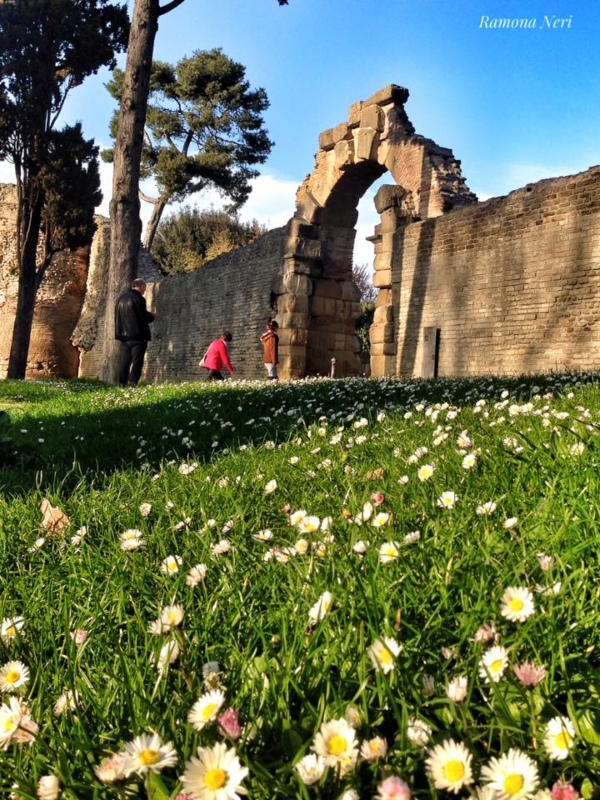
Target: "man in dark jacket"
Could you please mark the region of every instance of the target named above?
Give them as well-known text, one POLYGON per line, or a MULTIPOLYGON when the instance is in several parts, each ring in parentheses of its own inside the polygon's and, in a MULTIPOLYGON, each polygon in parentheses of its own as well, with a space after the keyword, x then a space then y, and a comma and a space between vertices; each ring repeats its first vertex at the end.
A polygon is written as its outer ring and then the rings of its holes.
POLYGON ((117 301, 115 311, 115 338, 120 341, 119 368, 118 378, 120 386, 137 386, 142 372, 146 349, 151 336, 149 324, 156 319, 158 315, 147 311, 145 298, 146 284, 142 279, 138 278, 131 283, 131 288, 121 294, 117 301))

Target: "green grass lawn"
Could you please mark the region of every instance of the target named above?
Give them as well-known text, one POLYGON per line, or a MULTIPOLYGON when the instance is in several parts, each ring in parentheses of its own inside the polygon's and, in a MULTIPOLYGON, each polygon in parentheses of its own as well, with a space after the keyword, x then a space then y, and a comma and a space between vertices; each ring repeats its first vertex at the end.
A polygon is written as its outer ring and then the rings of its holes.
POLYGON ((126 391, 87 382, 0 382, 0 693, 0 797, 234 800, 238 797, 401 800, 472 796, 485 800, 569 800, 600 795, 600 477, 600 391, 597 375, 552 375, 506 379, 403 381, 397 379, 167 385, 126 391))

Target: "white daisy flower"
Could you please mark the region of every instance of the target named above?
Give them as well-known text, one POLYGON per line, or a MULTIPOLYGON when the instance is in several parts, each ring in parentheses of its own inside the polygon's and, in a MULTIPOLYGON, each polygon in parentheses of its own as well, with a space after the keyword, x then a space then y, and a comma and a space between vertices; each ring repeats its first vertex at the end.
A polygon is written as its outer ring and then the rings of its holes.
POLYGON ((536 764, 529 756, 515 748, 511 748, 507 753, 498 758, 492 758, 488 764, 483 766, 481 770, 481 778, 495 793, 498 800, 524 800, 534 794, 539 782, 538 769, 536 764))
POLYGON ((306 785, 311 785, 319 781, 325 772, 326 767, 324 759, 316 754, 312 753, 303 757, 294 767, 303 783, 306 785))
POLYGON ((297 528, 300 533, 307 534, 314 533, 320 529, 321 521, 318 516, 310 515, 305 515, 297 524, 297 528))
POLYGON ((424 464, 419 468, 417 472, 417 476, 421 482, 425 482, 431 478, 435 470, 435 466, 430 464, 424 464))
POLYGON ((186 579, 186 585, 192 587, 196 586, 204 580, 206 575, 207 569, 206 564, 200 563, 191 568, 187 574, 186 579))
POLYGON ((379 559, 382 564, 386 564, 391 562, 397 559, 399 555, 399 546, 397 542, 386 542, 380 546, 379 551, 379 559))
POLYGON ((402 646, 394 639, 390 637, 383 637, 376 640, 368 651, 369 658, 370 658, 376 671, 380 671, 387 674, 394 669, 394 661, 402 651, 402 646))
POLYGON ((265 486, 265 494, 270 494, 276 491, 276 490, 278 486, 276 479, 271 479, 265 486))
POLYGON ((437 501, 437 506, 443 508, 450 510, 453 509, 457 501, 457 495, 452 491, 447 490, 443 492, 440 496, 437 501))
POLYGON ((157 773, 168 767, 174 766, 177 762, 177 755, 172 743, 163 744, 159 734, 154 733, 150 734, 142 734, 126 745, 123 753, 124 761, 123 769, 127 776, 134 774, 143 776, 150 772, 157 773))
POLYGON ((358 744, 356 738, 356 730, 343 718, 323 723, 312 744, 311 748, 315 753, 323 758, 327 766, 339 767, 351 763, 355 763, 358 755, 358 744))
POLYGON ((40 777, 37 787, 37 797, 41 800, 58 800, 60 793, 60 783, 58 777, 51 775, 47 775, 40 777))
POLYGON ((508 652, 503 646, 493 646, 484 653, 479 663, 479 674, 486 683, 499 682, 504 674, 508 664, 508 652))
POLYGON ((476 465, 477 459, 476 455, 471 452, 464 456, 462 460, 462 467, 466 470, 472 469, 476 465))
POLYGON ((476 514, 480 515, 487 516, 491 515, 497 508, 497 504, 493 501, 488 501, 484 503, 477 506, 476 510, 476 514))
POLYGON ((520 587, 508 587, 504 593, 501 602, 501 608, 500 612, 502 616, 512 622, 523 622, 534 613, 535 609, 533 596, 528 588, 520 587))
POLYGON ((176 627, 180 625, 184 617, 184 611, 183 606, 178 604, 179 605, 167 605, 161 610, 160 619, 160 623, 163 631, 165 632, 169 631, 172 627, 176 627))
POLYGON ((459 676, 452 679, 448 684, 446 691, 446 695, 451 702, 460 703, 464 701, 468 693, 468 678, 465 676, 459 676))
POLYGON ((239 800, 240 794, 247 794, 246 789, 242 786, 242 782, 248 774, 249 770, 241 765, 234 749, 221 742, 217 743, 211 747, 197 747, 197 757, 192 757, 186 764, 184 773, 181 777, 184 793, 194 800, 239 800))
POLYGON ((320 597, 317 602, 313 605, 309 611, 309 621, 312 626, 323 619, 330 610, 333 599, 333 595, 326 590, 320 597))
POLYGON ((371 521, 371 525, 376 528, 382 527, 388 524, 390 520, 390 514, 386 512, 378 512, 375 516, 371 521))
POLYGON ((121 549, 126 552, 133 551, 146 545, 146 540, 143 538, 144 534, 140 531, 136 529, 128 529, 121 534, 120 537, 121 544, 120 545, 121 549))
POLYGON ((2 624, 0 627, 0 638, 4 642, 14 642, 18 637, 23 635, 21 632, 25 623, 24 617, 7 617, 2 620, 2 624))
POLYGON ((196 730, 201 730, 208 724, 216 720, 218 714, 225 701, 225 695, 223 691, 219 689, 215 689, 204 694, 195 702, 190 711, 188 716, 188 720, 196 730))
POLYGON ((413 717, 408 719, 407 734, 407 738, 410 743, 418 747, 424 748, 430 740, 432 733, 431 727, 423 721, 413 717))
POLYGON ((559 760, 563 760, 568 757, 574 743, 575 733, 575 729, 573 724, 569 718, 562 716, 556 716, 547 723, 544 739, 544 746, 549 756, 554 759, 559 760))
POLYGON ((442 789, 457 794, 466 786, 473 783, 472 764, 472 755, 463 743, 447 740, 441 744, 437 745, 429 751, 426 761, 427 770, 433 780, 436 789, 442 789))
POLYGON ((174 575, 178 573, 180 565, 182 564, 182 560, 180 556, 176 555, 168 555, 161 563, 161 571, 168 575, 174 575))
POLYGON ((370 761, 375 761, 379 759, 385 758, 388 748, 386 740, 382 736, 377 736, 371 739, 363 741, 360 748, 360 757, 365 760, 370 761))
POLYGON ((20 691, 29 680, 29 669, 20 661, 9 661, 0 668, 0 692, 7 693, 14 693, 20 691))

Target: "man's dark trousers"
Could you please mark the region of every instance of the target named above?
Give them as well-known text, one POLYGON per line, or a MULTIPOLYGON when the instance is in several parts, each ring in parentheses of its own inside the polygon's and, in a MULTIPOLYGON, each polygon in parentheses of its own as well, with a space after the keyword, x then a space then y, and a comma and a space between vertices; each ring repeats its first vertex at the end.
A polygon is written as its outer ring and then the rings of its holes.
POLYGON ((144 340, 127 340, 120 342, 119 373, 118 378, 120 386, 125 386, 129 385, 136 386, 140 379, 143 367, 145 353, 147 348, 148 342, 144 340))

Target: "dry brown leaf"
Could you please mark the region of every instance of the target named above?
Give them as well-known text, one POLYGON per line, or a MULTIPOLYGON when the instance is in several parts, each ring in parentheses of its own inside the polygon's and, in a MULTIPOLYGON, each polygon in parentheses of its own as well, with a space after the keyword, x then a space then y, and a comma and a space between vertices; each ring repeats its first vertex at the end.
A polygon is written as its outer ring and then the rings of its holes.
POLYGON ((372 480, 380 478, 385 475, 385 468, 377 468, 377 469, 367 472, 365 476, 365 480, 372 480))
POLYGON ((52 532, 60 532, 70 524, 70 520, 68 516, 58 508, 52 506, 50 502, 44 498, 39 505, 43 516, 42 523, 42 528, 52 532))

